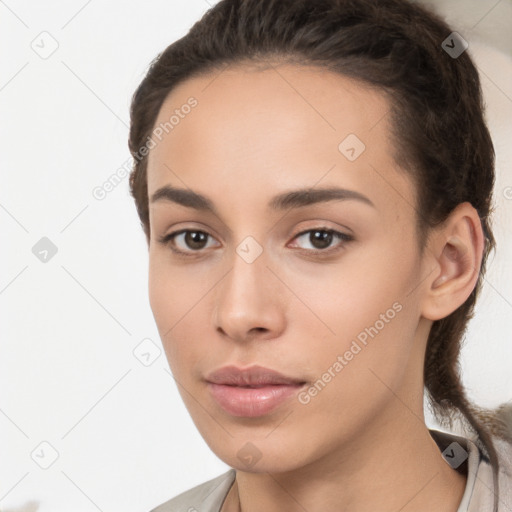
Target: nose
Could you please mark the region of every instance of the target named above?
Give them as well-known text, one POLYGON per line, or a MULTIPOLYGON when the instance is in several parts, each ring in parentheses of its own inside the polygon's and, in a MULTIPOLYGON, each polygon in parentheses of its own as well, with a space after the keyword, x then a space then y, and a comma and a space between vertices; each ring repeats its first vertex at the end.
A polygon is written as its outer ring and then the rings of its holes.
POLYGON ((264 340, 276 338, 284 331, 286 322, 287 298, 284 292, 282 283, 268 267, 264 253, 250 264, 236 254, 234 255, 232 268, 216 288, 216 293, 214 297, 214 323, 216 330, 226 337, 238 342, 246 342, 252 339, 264 340))

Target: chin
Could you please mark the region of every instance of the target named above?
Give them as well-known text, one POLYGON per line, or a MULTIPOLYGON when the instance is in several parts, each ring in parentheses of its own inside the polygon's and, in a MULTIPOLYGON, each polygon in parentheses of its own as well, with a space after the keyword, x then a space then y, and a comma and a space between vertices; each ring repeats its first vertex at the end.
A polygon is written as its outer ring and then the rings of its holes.
POLYGON ((227 439, 205 440, 213 452, 224 462, 231 467, 239 471, 251 473, 282 473, 289 472, 308 464, 309 458, 304 448, 304 442, 293 442, 290 436, 277 436, 271 441, 272 434, 267 438, 268 430, 260 437, 248 435, 240 435, 227 439), (289 443, 283 441, 288 437, 289 443))

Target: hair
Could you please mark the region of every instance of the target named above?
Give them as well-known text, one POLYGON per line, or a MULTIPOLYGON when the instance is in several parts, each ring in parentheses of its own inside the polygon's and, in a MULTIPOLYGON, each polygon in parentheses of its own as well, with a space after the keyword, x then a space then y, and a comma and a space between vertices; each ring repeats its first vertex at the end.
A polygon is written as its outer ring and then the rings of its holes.
POLYGON ((197 76, 218 72, 233 64, 271 65, 275 62, 314 66, 335 72, 381 91, 389 99, 394 158, 400 169, 410 175, 417 193, 416 209, 419 247, 423 251, 430 231, 444 222, 458 204, 468 201, 478 211, 485 237, 480 273, 472 293, 460 307, 445 318, 433 322, 428 338, 424 366, 424 383, 433 412, 440 423, 451 426, 458 419, 475 434, 476 440, 489 459, 494 471, 495 511, 497 507, 499 461, 491 435, 505 436, 505 425, 494 414, 471 403, 461 382, 459 356, 468 322, 473 316, 474 305, 481 288, 488 255, 495 246, 490 220, 494 182, 494 148, 484 117, 484 106, 478 72, 467 51, 454 59, 443 49, 442 42, 453 32, 443 19, 424 7, 406 0, 230 0, 221 0, 198 20, 186 35, 169 46, 152 61, 146 75, 132 97, 129 147, 135 162, 130 178, 130 188, 146 238, 150 237, 147 182, 147 156, 139 151, 151 135, 161 106, 168 95, 179 83, 197 76))

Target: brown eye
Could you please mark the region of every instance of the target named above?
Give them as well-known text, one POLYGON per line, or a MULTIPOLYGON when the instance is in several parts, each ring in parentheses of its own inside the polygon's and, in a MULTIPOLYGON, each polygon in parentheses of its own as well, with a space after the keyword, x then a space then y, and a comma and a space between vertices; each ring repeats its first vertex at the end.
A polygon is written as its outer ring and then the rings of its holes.
POLYGON ((325 228, 318 228, 305 231, 295 236, 294 240, 303 240, 302 244, 296 244, 301 248, 313 253, 324 253, 326 254, 342 248, 348 242, 353 240, 353 236, 334 230, 325 228), (337 245, 332 243, 338 241, 337 245))
POLYGON ((213 245, 209 242, 214 240, 212 236, 203 231, 197 230, 182 230, 170 233, 159 238, 159 242, 165 245, 169 245, 172 251, 183 255, 191 254, 195 252, 198 253, 204 249, 212 246, 213 245))
POLYGON ((206 245, 207 240, 208 236, 206 233, 199 231, 187 231, 185 234, 184 241, 187 246, 188 247, 196 250, 203 249, 206 245))
POLYGON ((332 232, 330 232, 323 230, 314 230, 310 232, 309 240, 313 246, 317 249, 324 249, 330 246, 333 240, 333 236, 332 232))

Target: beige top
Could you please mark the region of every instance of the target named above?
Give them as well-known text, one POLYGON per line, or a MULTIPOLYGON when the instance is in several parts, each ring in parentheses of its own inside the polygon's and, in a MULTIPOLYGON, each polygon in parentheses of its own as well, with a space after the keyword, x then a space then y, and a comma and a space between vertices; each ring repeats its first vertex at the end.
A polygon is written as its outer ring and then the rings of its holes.
MULTIPOLYGON (((467 485, 457 512, 493 512, 493 478, 492 469, 487 458, 472 440, 435 430, 429 430, 432 436, 440 448, 446 461, 455 468, 467 468, 467 485)), ((233 468, 225 473, 186 491, 150 511, 151 512, 219 512, 226 497, 235 479, 236 472, 233 468)), ((499 486, 500 486, 499 512, 512 512, 512 445, 495 438, 495 445, 500 458, 499 486)))

